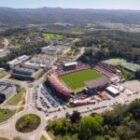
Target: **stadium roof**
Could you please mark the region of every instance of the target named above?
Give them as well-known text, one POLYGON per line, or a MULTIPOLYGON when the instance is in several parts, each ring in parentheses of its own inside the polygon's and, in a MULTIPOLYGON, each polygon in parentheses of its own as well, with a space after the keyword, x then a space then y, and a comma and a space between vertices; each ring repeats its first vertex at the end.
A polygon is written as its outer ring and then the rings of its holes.
POLYGON ((65 86, 57 79, 56 75, 52 74, 50 75, 48 75, 48 80, 55 89, 61 94, 66 97, 70 97, 71 95, 71 90, 69 89, 65 86))
POLYGON ((110 79, 108 77, 104 76, 103 76, 99 78, 98 79, 86 81, 85 84, 87 87, 88 88, 97 88, 105 85, 109 83, 110 83, 110 79))
POLYGON ((118 94, 119 94, 119 90, 118 90, 115 88, 111 86, 110 86, 105 89, 115 95, 118 94))
POLYGON ((65 63, 64 66, 69 67, 67 66, 77 65, 77 62, 71 62, 69 63, 65 63))

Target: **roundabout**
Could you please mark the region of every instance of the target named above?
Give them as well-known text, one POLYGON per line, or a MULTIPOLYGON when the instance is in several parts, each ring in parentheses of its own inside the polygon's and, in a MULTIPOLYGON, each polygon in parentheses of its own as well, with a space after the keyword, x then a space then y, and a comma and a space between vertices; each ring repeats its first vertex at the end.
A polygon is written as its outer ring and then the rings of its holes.
POLYGON ((39 116, 34 114, 27 114, 18 119, 15 125, 17 131, 19 132, 26 133, 31 132, 35 130, 40 126, 41 120, 39 116))

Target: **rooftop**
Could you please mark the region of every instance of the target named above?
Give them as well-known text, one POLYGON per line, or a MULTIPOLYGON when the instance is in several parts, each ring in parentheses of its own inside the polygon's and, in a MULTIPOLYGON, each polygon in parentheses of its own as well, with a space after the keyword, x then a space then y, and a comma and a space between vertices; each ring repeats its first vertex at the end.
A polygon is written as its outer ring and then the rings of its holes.
POLYGON ((24 55, 21 56, 15 59, 8 62, 9 65, 16 65, 30 58, 28 57, 30 56, 24 55))
POLYGON ((108 77, 104 76, 103 76, 99 78, 94 80, 89 80, 85 82, 85 83, 88 89, 89 88, 95 88, 106 85, 106 84, 110 83, 110 79, 108 77))
POLYGON ((69 63, 65 63, 64 66, 68 67, 66 66, 76 65, 79 63, 75 62, 71 62, 69 63))
POLYGON ((114 94, 115 95, 119 93, 120 91, 115 88, 111 86, 110 86, 106 88, 106 90, 114 94))

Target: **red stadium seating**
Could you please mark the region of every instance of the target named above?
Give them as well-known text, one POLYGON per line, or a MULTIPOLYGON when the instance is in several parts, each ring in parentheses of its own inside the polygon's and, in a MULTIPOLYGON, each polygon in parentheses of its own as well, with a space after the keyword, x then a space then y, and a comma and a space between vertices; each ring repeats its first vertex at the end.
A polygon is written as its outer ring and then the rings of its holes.
POLYGON ((59 94, 61 94, 67 98, 70 98, 71 96, 71 90, 66 87, 59 81, 57 76, 54 74, 52 74, 48 76, 48 80, 51 85, 56 89, 59 94))
POLYGON ((91 66, 87 64, 79 63, 75 68, 70 70, 66 70, 62 67, 58 67, 56 71, 57 75, 60 75, 58 76, 62 75, 74 72, 87 69, 91 68, 91 66))
POLYGON ((98 72, 99 71, 109 77, 113 77, 116 72, 116 69, 114 67, 104 63, 100 63, 96 65, 95 68, 98 72))

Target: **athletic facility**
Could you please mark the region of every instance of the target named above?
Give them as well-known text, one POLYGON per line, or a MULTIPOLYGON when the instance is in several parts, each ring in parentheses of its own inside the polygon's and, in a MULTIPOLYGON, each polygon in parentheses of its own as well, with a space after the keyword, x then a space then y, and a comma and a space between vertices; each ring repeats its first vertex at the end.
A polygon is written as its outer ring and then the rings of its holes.
POLYGON ((87 70, 83 70, 75 72, 74 72, 67 74, 65 74, 61 76, 59 76, 60 81, 61 81, 68 87, 72 90, 78 90, 82 88, 86 87, 85 82, 86 81, 96 79, 102 76, 103 74, 93 69, 85 69, 87 70))
POLYGON ((58 66, 57 69, 50 73, 47 78, 50 85, 56 92, 59 95, 67 98, 71 98, 74 95, 84 90, 88 91, 95 90, 99 89, 106 86, 110 83, 111 83, 111 79, 115 77, 116 76, 116 72, 115 68, 110 66, 106 64, 101 63, 96 65, 91 65, 75 62, 71 62, 73 63, 68 63, 58 66))

